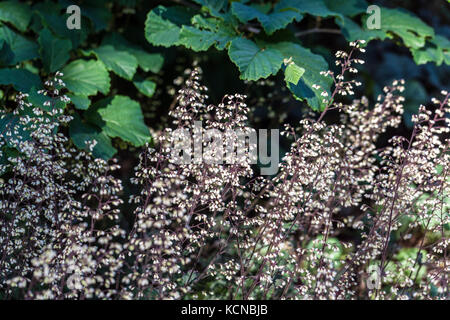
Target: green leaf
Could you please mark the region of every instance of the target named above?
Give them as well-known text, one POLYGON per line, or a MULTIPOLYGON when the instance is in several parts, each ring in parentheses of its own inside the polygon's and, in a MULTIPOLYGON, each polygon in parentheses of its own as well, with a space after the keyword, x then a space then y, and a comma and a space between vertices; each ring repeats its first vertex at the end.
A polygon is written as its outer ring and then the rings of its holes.
POLYGON ((341 14, 330 10, 327 6, 323 0, 282 0, 276 5, 275 9, 280 8, 293 10, 301 14, 308 14, 316 16, 324 17, 328 17, 333 16, 343 19, 341 14))
POLYGON ((156 87, 156 83, 150 80, 142 79, 138 77, 133 81, 133 82, 137 89, 143 94, 148 97, 152 97, 155 91, 156 87))
POLYGON ((7 66, 11 64, 14 58, 14 54, 11 49, 11 48, 7 42, 5 40, 1 39, 0 40, 0 66, 7 66))
POLYGON ((345 17, 344 19, 335 19, 336 24, 340 26, 342 33, 346 39, 350 42, 358 40, 365 40, 368 42, 373 39, 377 39, 384 40, 387 36, 386 32, 381 30, 372 30, 364 29, 355 22, 349 18, 345 17))
POLYGON ((138 64, 137 59, 131 54, 125 51, 119 50, 110 45, 103 45, 95 49, 88 51, 83 51, 83 53, 88 55, 94 53, 105 65, 107 69, 128 80, 132 79, 136 71, 138 64))
POLYGON ((325 0, 326 6, 332 11, 340 13, 345 16, 353 17, 361 13, 365 13, 369 5, 365 0, 325 0))
MULTIPOLYGON (((202 5, 201 11, 203 12, 207 12, 212 16, 225 20, 230 21, 235 19, 228 8, 228 2, 232 2, 231 1, 225 0, 192 0, 201 5, 202 5)), ((244 3, 248 2, 248 0, 246 1, 242 0, 241 2, 244 3)))
POLYGON ((215 18, 216 17, 211 17, 207 18, 200 14, 196 14, 198 15, 193 16, 191 20, 192 24, 196 27, 201 29, 205 29, 216 32, 220 30, 218 29, 224 28, 228 28, 229 30, 227 31, 234 32, 233 27, 227 24, 221 19, 215 18))
POLYGON ((266 13, 262 11, 258 7, 245 5, 241 3, 237 2, 233 2, 231 6, 231 11, 241 22, 246 23, 251 20, 256 19, 260 22, 264 29, 269 35, 280 29, 284 28, 295 20, 299 21, 304 17, 296 10, 292 10, 290 7, 281 5, 281 4, 276 6, 274 11, 270 13, 266 13))
POLYGON ((54 72, 58 70, 68 61, 70 57, 69 53, 72 47, 71 41, 67 39, 59 39, 53 36, 53 34, 46 28, 41 31, 38 41, 40 45, 40 52, 45 70, 48 72, 54 72))
POLYGON ((38 49, 38 45, 34 42, 30 41, 24 37, 17 33, 12 30, 6 26, 0 26, 0 39, 4 40, 9 46, 14 55, 12 61, 11 59, 10 64, 16 64, 23 61, 33 59, 39 57, 38 49))
POLYGON ((217 16, 222 9, 224 9, 228 1, 226 0, 195 0, 193 1, 207 8, 212 14, 217 16))
POLYGON ((300 67, 293 62, 292 62, 287 65, 287 66, 285 70, 285 80, 287 83, 291 83, 296 86, 298 82, 302 76, 305 72, 305 68, 300 67))
POLYGON ((106 95, 109 91, 110 85, 110 80, 108 72, 103 63, 99 61, 89 60, 75 60, 66 66, 62 71, 64 75, 62 79, 65 83, 68 89, 74 93, 79 95, 86 96, 95 95, 99 91, 106 95))
POLYGON ((208 49, 213 45, 214 45, 220 50, 224 49, 226 46, 236 35, 227 33, 222 30, 218 30, 218 32, 214 32, 206 30, 200 30, 196 28, 187 26, 183 26, 180 33, 180 43, 186 47, 195 51, 204 51, 208 49))
POLYGON ((66 94, 71 100, 71 101, 77 109, 83 110, 87 110, 89 107, 91 102, 89 98, 86 96, 70 94, 71 93, 67 94, 66 94))
POLYGON ((450 51, 445 51, 443 52, 444 58, 444 62, 448 65, 450 65, 450 51))
POLYGON ((437 35, 432 39, 430 40, 432 43, 446 51, 450 51, 450 40, 445 37, 441 35, 437 35))
POLYGON ((204 30, 200 30, 196 28, 187 26, 183 26, 180 33, 180 43, 186 47, 195 51, 204 51, 208 49, 215 44, 216 40, 216 33, 210 31, 204 30))
POLYGON ((444 54, 441 48, 428 45, 427 46, 420 49, 411 49, 411 52, 413 56, 415 63, 419 65, 428 63, 429 62, 435 62, 437 66, 441 65, 444 60, 444 54))
POLYGON ((25 69, 29 71, 34 74, 39 75, 40 69, 37 67, 33 65, 32 61, 24 61, 23 64, 23 69, 25 69))
POLYGON ((441 50, 442 50, 443 60, 447 65, 450 65, 450 40, 445 37, 440 35, 436 35, 433 39, 430 40, 431 43, 441 50))
MULTIPOLYGON (((215 18, 205 18, 200 15, 195 15, 191 21, 193 25, 199 29, 205 29, 200 32, 199 31, 198 36, 212 37, 213 42, 215 46, 219 50, 225 49, 232 40, 237 37, 236 32, 232 25, 225 21, 221 19, 215 18)), ((191 27, 183 27, 180 35, 182 44, 189 48, 189 44, 190 38, 183 34, 183 30, 190 29, 188 28, 195 29, 191 27)), ((195 42, 196 31, 192 31, 195 33, 192 37, 195 42)), ((202 39, 197 39, 198 41, 202 39)))
POLYGON ((143 50, 134 48, 129 48, 128 51, 132 54, 134 55, 137 60, 139 67, 140 67, 146 72, 150 71, 154 73, 158 73, 161 69, 163 65, 164 61, 164 57, 161 54, 157 53, 149 53, 143 50))
POLYGON ((118 137, 131 143, 136 146, 140 146, 150 141, 151 138, 148 127, 144 124, 144 118, 139 103, 126 96, 116 95, 106 106, 98 108, 97 111, 101 118, 101 123, 97 123, 108 136, 113 137, 118 137))
POLYGON ((140 47, 129 42, 121 35, 117 33, 111 33, 103 38, 102 45, 111 45, 115 48, 119 50, 124 51, 133 55, 137 60, 139 66, 146 72, 150 71, 155 73, 159 72, 164 62, 164 57, 159 53, 150 53, 146 51, 140 47))
POLYGON ((381 8, 381 30, 394 33, 401 38, 406 46, 414 49, 418 49, 424 46, 427 37, 434 37, 434 30, 413 14, 406 11, 405 10, 381 8))
POLYGON ((78 148, 83 149, 89 151, 85 142, 95 140, 97 143, 93 149, 92 152, 93 155, 98 158, 102 158, 106 160, 111 158, 117 151, 112 145, 111 140, 106 134, 96 127, 82 121, 80 117, 76 113, 73 120, 70 123, 69 130, 69 134, 72 139, 74 143, 78 148))
POLYGON ((0 21, 8 22, 17 27, 20 31, 24 32, 26 31, 31 19, 32 13, 28 5, 15 1, 4 1, 0 3, 0 21))
POLYGON ((36 75, 27 70, 21 69, 0 69, 0 85, 13 85, 16 90, 27 93, 30 92, 31 88, 34 87, 38 88, 42 88, 42 85, 39 76, 36 75))
POLYGON ((293 62, 298 66, 304 69, 304 73, 296 85, 288 82, 288 87, 297 99, 300 100, 306 99, 310 107, 314 110, 322 110, 325 106, 321 94, 323 91, 330 92, 332 82, 331 78, 320 75, 320 71, 328 71, 328 64, 322 56, 312 53, 310 50, 303 47, 298 44, 290 42, 281 42, 276 44, 271 44, 271 47, 277 49, 287 59, 291 57, 293 62), (320 85, 320 89, 314 89, 313 85, 320 85))
POLYGON ((154 45, 167 47, 179 44, 179 38, 182 25, 189 25, 193 13, 188 10, 187 8, 178 6, 170 7, 158 6, 149 12, 145 24, 145 37, 150 43, 154 45))
POLYGON ((277 50, 270 48, 258 47, 253 41, 242 38, 237 38, 232 41, 228 51, 230 58, 235 65, 237 65, 241 73, 240 79, 251 80, 257 80, 261 78, 266 78, 271 75, 275 75, 280 69, 283 59, 283 55, 277 50))

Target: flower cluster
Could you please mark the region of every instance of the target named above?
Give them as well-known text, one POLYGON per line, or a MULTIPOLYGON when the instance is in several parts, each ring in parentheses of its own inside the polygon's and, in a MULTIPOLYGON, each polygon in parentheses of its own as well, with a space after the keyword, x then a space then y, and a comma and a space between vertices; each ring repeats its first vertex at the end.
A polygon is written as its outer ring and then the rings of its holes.
POLYGON ((67 97, 60 94, 62 83, 57 73, 56 78, 46 82, 46 89, 39 92, 46 100, 41 107, 36 107, 27 101, 27 95, 17 94, 17 108, 10 113, 2 112, 1 119, 5 122, 4 131, 0 133, 0 155, 5 155, 7 162, 0 165, 3 175, 0 185, 0 293, 5 298, 23 297, 31 299, 92 298, 108 298, 114 294, 115 272, 122 264, 117 255, 121 250, 119 242, 113 241, 125 235, 114 223, 118 218, 118 207, 122 201, 118 196, 122 184, 109 173, 119 168, 117 164, 108 164, 100 159, 95 159, 86 152, 77 150, 69 144, 68 139, 59 131, 73 118, 64 114, 61 104, 69 101, 67 97))
MULTIPOLYGON (((133 261, 130 272, 121 280, 130 286, 120 294, 127 298, 148 297, 161 298, 180 298, 189 293, 194 285, 211 274, 208 267, 206 271, 200 266, 206 255, 212 254, 219 258, 227 249, 228 237, 244 236, 235 228, 246 218, 238 203, 248 198, 242 179, 252 177, 249 159, 244 157, 234 159, 231 164, 215 164, 208 161, 210 155, 206 154, 203 158, 204 162, 193 161, 187 164, 175 163, 171 148, 177 138, 172 129, 168 129, 158 137, 158 150, 150 148, 142 154, 140 163, 136 169, 136 177, 131 181, 143 187, 141 194, 130 199, 139 205, 135 211, 136 219, 126 250, 133 261)), ((186 127, 193 131, 211 129, 223 130, 232 129, 245 129, 246 114, 248 110, 241 95, 225 96, 219 106, 205 105, 205 88, 198 83, 201 70, 197 68, 191 72, 184 88, 179 91, 177 108, 171 111, 176 128, 186 127), (194 128, 194 121, 205 121, 205 128, 194 128)), ((200 138, 200 142, 205 147, 210 143, 200 138)), ((216 263, 213 257, 209 267, 216 263)))

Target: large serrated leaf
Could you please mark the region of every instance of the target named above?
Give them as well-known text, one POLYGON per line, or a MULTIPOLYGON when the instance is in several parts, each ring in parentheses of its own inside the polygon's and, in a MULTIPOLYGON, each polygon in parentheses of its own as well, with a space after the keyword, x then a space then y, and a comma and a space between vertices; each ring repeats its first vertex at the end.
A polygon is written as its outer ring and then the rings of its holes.
POLYGON ((424 22, 413 14, 405 10, 381 8, 381 30, 387 32, 391 32, 399 36, 403 41, 406 46, 415 49, 423 47, 427 37, 434 37, 434 32, 433 28, 424 23, 424 22))
POLYGON ((266 13, 258 7, 246 5, 238 2, 233 2, 231 6, 231 11, 241 22, 245 23, 251 20, 256 19, 260 22, 267 34, 271 34, 278 30, 282 29, 295 20, 300 21, 303 17, 297 10, 293 10, 285 6, 277 6, 273 12, 266 13))
POLYGON ((325 106, 322 100, 321 93, 325 91, 329 92, 333 81, 328 77, 321 76, 319 72, 328 70, 328 64, 322 56, 312 53, 310 50, 303 47, 298 44, 290 42, 281 42, 276 44, 272 44, 270 46, 281 52, 285 59, 292 58, 293 63, 306 70, 296 85, 288 83, 288 87, 297 99, 301 100, 306 99, 310 107, 314 110, 322 110, 325 106), (319 85, 321 89, 314 89, 312 85, 319 85))
POLYGON ((450 40, 447 38, 441 35, 436 35, 432 40, 431 38, 431 43, 441 50, 442 50, 443 60, 447 65, 450 65, 450 40))
POLYGON ((91 102, 89 98, 86 96, 76 95, 68 93, 67 96, 69 97, 71 101, 77 109, 86 110, 89 108, 91 102))
POLYGON ((0 4, 0 21, 8 22, 14 25, 18 29, 23 32, 26 31, 31 19, 32 13, 29 6, 27 4, 21 3, 17 1, 2 1, 0 4))
POLYGON ((450 51, 450 40, 447 38, 441 35, 437 34, 431 41, 433 44, 441 48, 446 51, 450 51))
POLYGON ((316 16, 325 17, 329 17, 334 16, 343 19, 343 17, 340 13, 330 10, 327 6, 323 0, 282 0, 275 6, 275 10, 283 8, 284 9, 289 9, 293 10, 302 14, 308 14, 316 16))
POLYGON ((117 95, 104 106, 99 107, 96 111, 100 115, 101 119, 97 124, 109 137, 118 137, 131 143, 136 146, 140 146, 150 141, 151 138, 148 127, 144 124, 144 118, 139 103, 126 96, 117 95))
POLYGON ((149 12, 145 24, 145 37, 151 44, 166 47, 179 44, 179 38, 182 25, 189 25, 193 13, 187 8, 178 6, 170 7, 158 6, 149 12))
POLYGON ((429 45, 419 49, 415 49, 411 48, 411 52, 415 63, 419 65, 428 63, 429 62, 435 62, 437 66, 441 65, 444 60, 444 54, 443 50, 439 47, 435 47, 429 45))
MULTIPOLYGON (((225 20, 229 21, 234 19, 228 7, 228 2, 232 2, 231 1, 225 0, 192 0, 203 6, 202 11, 210 12, 209 13, 210 15, 225 20)), ((249 2, 247 1, 240 1, 243 3, 249 2)))
POLYGON ((128 51, 129 52, 135 56, 138 62, 139 67, 143 70, 147 72, 150 71, 154 73, 158 73, 161 69, 164 63, 164 56, 158 53, 149 53, 141 49, 137 48, 129 48, 128 51))
POLYGON ((183 26, 180 33, 180 43, 186 47, 195 51, 204 51, 208 49, 215 44, 216 40, 216 33, 206 30, 200 30, 196 28, 188 26, 183 26))
POLYGON ((16 64, 23 61, 33 59, 39 57, 38 49, 38 45, 15 32, 6 26, 0 26, 0 39, 2 39, 8 44, 11 49, 13 53, 13 58, 10 62, 10 64, 16 64))
POLYGON ((365 0, 324 0, 326 6, 332 11, 340 13, 345 16, 353 17, 361 13, 365 13, 369 5, 365 0))
POLYGON ((266 78, 277 73, 281 67, 283 56, 278 50, 271 48, 259 47, 257 44, 250 40, 242 38, 237 38, 232 41, 228 51, 230 58, 238 67, 241 73, 241 79, 250 80, 257 80, 262 78, 266 78))
POLYGON ((95 95, 99 91, 106 95, 109 91, 110 85, 110 80, 108 72, 103 63, 99 61, 89 60, 75 60, 65 67, 62 71, 64 75, 62 79, 65 83, 68 89, 74 93, 85 96, 95 95))
POLYGON ((42 84, 39 77, 27 70, 23 69, 0 69, 0 85, 12 85, 16 90, 27 93, 34 87, 41 88, 42 84))
MULTIPOLYGON (((236 31, 233 26, 229 23, 221 19, 217 18, 206 18, 200 15, 195 15, 191 21, 194 26, 203 32, 198 35, 202 35, 204 31, 209 31, 213 33, 214 44, 217 49, 221 50, 225 49, 232 40, 237 37, 236 31)), ((188 45, 187 41, 183 39, 182 41, 185 46, 189 46, 188 45)), ((183 38, 183 31, 182 29, 181 37, 183 38)), ((185 29, 190 27, 182 27, 185 29)))
POLYGON ((68 61, 70 57, 69 53, 72 47, 71 41, 67 39, 60 39, 56 37, 51 33, 49 29, 45 28, 41 31, 38 41, 40 45, 40 52, 44 67, 47 72, 54 72, 58 70, 68 61))
POLYGON ((413 56, 414 60, 418 65, 425 64, 429 62, 433 62, 439 66, 444 62, 450 66, 450 41, 445 36, 437 35, 428 42, 423 48, 417 49, 411 48, 410 50, 413 56))
POLYGON ((237 36, 234 34, 228 34, 222 30, 218 30, 218 32, 215 32, 207 30, 202 30, 192 27, 187 26, 183 26, 180 33, 180 43, 186 47, 191 49, 195 51, 204 51, 208 49, 213 45, 215 45, 217 49, 221 50, 225 48, 228 43, 237 36))
POLYGON ((134 77, 136 78, 132 80, 136 88, 143 94, 148 97, 152 97, 155 91, 156 87, 156 83, 152 81, 147 79, 143 79, 140 77, 134 77))
POLYGON ((96 55, 104 64, 109 71, 112 71, 118 75, 128 80, 132 79, 136 71, 138 64, 137 59, 131 54, 125 51, 119 50, 110 45, 103 45, 95 49, 83 53, 88 55, 92 53, 96 55))
POLYGON ((11 48, 7 42, 2 39, 0 39, 0 66, 7 66, 11 64, 14 58, 14 54, 11 48))
POLYGON ((102 45, 112 45, 116 49, 132 54, 137 60, 139 66, 145 71, 151 71, 155 73, 159 72, 164 62, 163 56, 159 53, 150 53, 146 51, 140 47, 127 41, 123 36, 117 33, 111 33, 104 37, 102 41, 102 45))
POLYGON ((199 4, 206 7, 213 15, 218 15, 221 10, 225 8, 228 1, 226 0, 192 0, 199 4))
POLYGON ((382 30, 369 30, 359 26, 357 23, 350 19, 345 17, 344 19, 336 19, 335 22, 340 26, 343 36, 349 41, 364 40, 368 42, 371 40, 377 39, 384 40, 387 36, 386 32, 382 30))

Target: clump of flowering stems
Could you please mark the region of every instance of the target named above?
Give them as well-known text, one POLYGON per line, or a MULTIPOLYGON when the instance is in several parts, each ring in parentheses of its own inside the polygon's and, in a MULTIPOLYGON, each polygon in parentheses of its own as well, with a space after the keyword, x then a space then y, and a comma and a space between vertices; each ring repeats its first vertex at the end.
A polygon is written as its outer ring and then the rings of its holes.
MULTIPOLYGON (((335 101, 339 95, 353 95, 353 86, 361 84, 353 80, 345 81, 346 72, 357 73, 352 64, 365 62, 354 57, 363 42, 353 42, 351 53, 340 52, 336 54, 342 72, 337 75, 330 71, 322 72, 334 80, 334 90, 329 98, 326 90, 322 94, 326 107, 317 120, 302 120, 297 128, 287 126, 284 134, 295 141, 280 166, 280 173, 273 179, 255 178, 247 162, 241 160, 238 165, 197 163, 185 165, 174 164, 170 155, 173 136, 161 134, 158 150, 150 149, 142 155, 135 182, 143 186, 142 194, 131 200, 138 203, 137 216, 129 248, 134 258, 133 273, 123 279, 138 289, 138 297, 159 298, 308 299, 387 298, 414 298, 445 297, 447 293, 447 237, 444 230, 448 222, 448 201, 449 183, 445 173, 448 169, 448 140, 443 140, 448 128, 448 93, 430 120, 432 112, 422 107, 408 149, 401 143, 405 138, 393 137, 391 146, 383 150, 376 149, 377 138, 389 128, 401 124, 403 98, 395 94, 404 90, 402 81, 396 81, 385 89, 373 108, 369 108, 367 99, 363 98, 348 105, 335 101), (398 262, 393 257, 398 249, 389 245, 389 241, 404 217, 412 218, 402 236, 423 225, 424 235, 415 261, 398 262), (373 291, 366 288, 367 270, 372 263, 379 263, 381 290, 373 291), (341 242, 336 239, 348 229, 360 230, 360 243, 341 242), (326 113, 334 108, 341 112, 341 124, 327 125, 323 120, 326 113), (361 216, 345 217, 345 209, 361 207, 361 216), (438 240, 426 243, 426 233, 441 232, 438 240), (420 269, 415 267, 420 256, 420 267, 430 269, 425 277, 417 278, 420 269), (434 219, 433 229, 419 223, 434 219), (426 268, 422 253, 427 247, 426 268), (430 294, 435 288, 438 294, 430 294), (406 274, 415 269, 415 274, 406 274)), ((200 70, 194 69, 178 97, 178 105, 172 112, 175 128, 186 127, 192 129, 194 120, 204 119, 208 122, 207 128, 245 127, 247 109, 241 96, 226 96, 219 106, 206 105, 206 89, 198 83, 200 70)), ((134 297, 132 292, 124 290, 125 297, 134 297)))
MULTIPOLYGON (((226 134, 231 129, 249 132, 247 121, 248 109, 241 94, 226 95, 218 105, 207 105, 206 88, 200 84, 201 69, 186 70, 187 79, 169 113, 173 120, 172 126, 155 136, 156 145, 142 151, 132 182, 142 190, 128 200, 136 206, 132 230, 127 234, 117 226, 120 184, 110 173, 117 165, 93 158, 89 153, 76 151, 58 130, 71 120, 57 106, 57 99, 67 100, 55 87, 42 92, 50 97, 45 112, 26 103, 21 95, 10 125, 0 136, 1 150, 17 149, 21 154, 11 155, 0 169, 7 170, 1 183, 0 196, 2 215, 0 219, 0 295, 7 298, 20 297, 30 298, 181 299, 448 299, 448 264, 450 187, 449 130, 450 95, 443 91, 443 100, 433 99, 433 111, 421 105, 418 115, 413 117, 414 128, 410 137, 391 137, 388 147, 378 149, 375 144, 382 133, 401 124, 404 81, 394 81, 378 98, 373 107, 365 96, 346 105, 338 101, 339 96, 354 95, 353 88, 362 84, 354 80, 346 80, 347 73, 357 73, 354 65, 365 62, 355 57, 364 41, 355 41, 349 53, 339 51, 336 55, 340 74, 325 70, 321 75, 332 78, 334 85, 331 95, 315 84, 324 100, 325 108, 316 119, 304 119, 296 126, 286 126, 282 134, 293 141, 275 177, 260 177, 253 172, 251 158, 239 153, 223 164, 212 162, 218 151, 211 147, 211 141, 198 138, 206 151, 200 161, 179 162, 173 151, 183 128, 201 137, 199 130, 216 129, 226 134), (324 119, 329 110, 339 110, 340 120, 338 124, 327 124, 324 119), (21 139, 21 130, 25 127, 32 139, 21 139), (200 128, 195 126, 196 121, 203 121, 200 128)), ((239 141, 235 148, 244 148, 246 141, 239 141)), ((63 85, 56 79, 47 86, 63 85)))
MULTIPOLYGON (((214 164, 211 160, 212 154, 204 153, 201 162, 192 161, 188 164, 175 164, 171 149, 177 138, 176 131, 168 129, 158 137, 159 146, 157 150, 149 149, 141 155, 141 162, 136 170, 136 177, 131 181, 143 186, 141 194, 130 200, 138 204, 136 211, 136 221, 126 248, 132 258, 131 272, 124 277, 123 282, 135 284, 125 288, 122 293, 123 297, 180 298, 191 293, 195 284, 211 276, 213 269, 219 265, 228 268, 220 262, 237 236, 241 242, 251 234, 252 220, 247 217, 241 207, 241 202, 245 202, 249 195, 243 180, 252 176, 249 158, 243 156, 235 159, 233 164, 214 164), (248 231, 239 230, 239 226, 244 224, 248 225, 248 231), (199 268, 204 260, 206 264, 203 268, 199 268)), ((218 106, 206 105, 206 88, 198 84, 200 69, 196 69, 191 72, 184 88, 179 91, 177 107, 170 112, 175 128, 188 128, 194 131, 194 121, 204 120, 203 128, 196 130, 216 129, 224 131, 228 129, 240 129, 246 133, 245 121, 248 109, 243 102, 244 95, 226 95, 218 106)), ((242 148, 242 144, 235 147, 242 148)))
POLYGON ((117 207, 121 202, 117 195, 121 189, 121 182, 110 175, 110 171, 117 169, 116 163, 109 165, 101 159, 95 159, 86 152, 77 150, 70 146, 66 137, 57 131, 73 118, 63 114, 62 104, 69 102, 69 98, 59 93, 64 84, 59 78, 61 74, 57 73, 55 77, 45 83, 46 88, 38 93, 47 98, 41 109, 26 102, 27 94, 17 94, 17 108, 10 113, 2 111, 1 118, 5 123, 4 130, 0 134, 0 155, 6 154, 8 162, 0 165, 3 177, 0 183, 0 297, 6 298, 47 299, 80 298, 110 298, 114 292, 116 271, 122 264, 116 253, 121 251, 121 245, 116 240, 125 234, 112 223, 118 219, 117 207), (15 153, 7 151, 16 149, 15 153))

